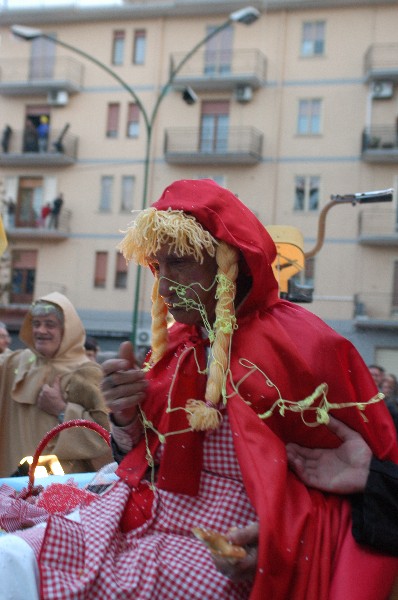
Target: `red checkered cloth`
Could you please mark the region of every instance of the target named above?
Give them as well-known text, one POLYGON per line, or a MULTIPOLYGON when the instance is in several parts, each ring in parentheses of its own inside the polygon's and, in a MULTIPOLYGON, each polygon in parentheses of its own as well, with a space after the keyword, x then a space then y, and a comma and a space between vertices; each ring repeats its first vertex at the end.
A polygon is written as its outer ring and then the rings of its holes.
POLYGON ((0 527, 8 532, 13 532, 24 528, 31 527, 48 519, 48 514, 47 510, 36 505, 36 498, 32 497, 24 499, 25 491, 18 493, 11 487, 4 483, 0 488, 0 527))
POLYGON ((42 599, 127 600, 188 600, 243 600, 249 598, 251 583, 234 583, 217 571, 206 547, 191 534, 192 527, 198 526, 226 532, 231 526, 242 527, 255 520, 256 516, 245 492, 234 450, 232 436, 226 418, 221 428, 207 436, 204 446, 204 467, 198 496, 193 497, 157 489, 152 507, 152 516, 144 525, 127 533, 122 533, 119 524, 130 493, 126 484, 120 481, 112 488, 81 511, 81 524, 58 516, 50 516, 40 556, 41 594, 42 599))

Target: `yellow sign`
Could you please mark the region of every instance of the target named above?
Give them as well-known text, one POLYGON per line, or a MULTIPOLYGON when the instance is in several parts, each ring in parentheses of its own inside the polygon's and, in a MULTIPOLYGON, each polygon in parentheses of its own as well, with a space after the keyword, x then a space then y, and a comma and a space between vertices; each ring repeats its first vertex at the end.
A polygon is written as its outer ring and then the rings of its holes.
POLYGON ((283 226, 272 225, 265 227, 276 245, 277 253, 276 258, 272 265, 273 271, 279 285, 280 292, 288 293, 288 280, 294 275, 304 268, 305 261, 303 248, 304 246, 303 237, 301 233, 297 228, 289 226, 283 226))

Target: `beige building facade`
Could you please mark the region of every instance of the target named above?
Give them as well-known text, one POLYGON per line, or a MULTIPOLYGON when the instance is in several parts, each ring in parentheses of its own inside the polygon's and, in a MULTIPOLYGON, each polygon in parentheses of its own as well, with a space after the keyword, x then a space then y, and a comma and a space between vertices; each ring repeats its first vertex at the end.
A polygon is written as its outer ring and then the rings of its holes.
POLYGON ((380 362, 398 375, 398 237, 397 228, 398 142, 398 1, 252 1, 260 17, 249 25, 233 20, 212 38, 211 34, 245 3, 233 1, 130 1, 107 7, 44 7, 39 10, 3 7, 0 17, 0 194, 9 247, 0 264, 1 297, 0 318, 17 327, 21 315, 34 298, 54 290, 64 292, 76 306, 89 332, 104 340, 105 347, 117 347, 119 340, 130 336, 133 321, 142 346, 148 342, 151 275, 126 266, 115 248, 134 211, 158 198, 163 189, 174 179, 210 177, 234 191, 265 225, 291 225, 301 230, 307 254, 316 245, 319 219, 332 197, 393 188, 393 202, 365 203, 336 202, 327 214, 323 246, 295 279, 307 290, 313 286, 313 301, 305 306, 352 340, 367 362, 380 362), (41 212, 62 192, 64 199, 57 228, 41 212), (46 36, 27 41, 10 34, 12 24, 41 30, 46 36), (46 119, 50 132, 44 141, 37 138, 39 127, 46 119), (188 58, 167 87, 172 69, 188 58), (211 38, 188 57, 192 49, 207 36, 211 38))

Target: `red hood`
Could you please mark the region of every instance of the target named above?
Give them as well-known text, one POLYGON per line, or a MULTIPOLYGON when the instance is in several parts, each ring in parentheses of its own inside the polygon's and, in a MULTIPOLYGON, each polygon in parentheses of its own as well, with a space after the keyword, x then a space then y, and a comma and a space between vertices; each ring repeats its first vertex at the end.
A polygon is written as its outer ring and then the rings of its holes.
POLYGON ((163 193, 159 200, 151 205, 158 210, 181 210, 192 215, 217 239, 239 248, 245 259, 253 279, 253 283, 251 291, 240 310, 241 315, 258 307, 264 310, 273 304, 278 300, 278 285, 271 267, 276 255, 276 250, 274 242, 262 224, 248 208, 231 192, 210 180, 182 180, 174 182, 163 193))

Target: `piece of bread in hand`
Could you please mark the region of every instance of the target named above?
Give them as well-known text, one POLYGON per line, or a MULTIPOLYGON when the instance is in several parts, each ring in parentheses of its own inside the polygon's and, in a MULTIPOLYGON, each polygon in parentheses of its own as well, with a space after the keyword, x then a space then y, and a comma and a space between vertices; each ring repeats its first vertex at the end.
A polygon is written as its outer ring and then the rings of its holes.
POLYGON ((216 531, 195 527, 192 530, 193 534, 200 540, 205 543, 213 555, 225 558, 231 562, 235 562, 238 560, 243 559, 246 555, 246 551, 244 547, 232 544, 226 537, 226 536, 216 531))

